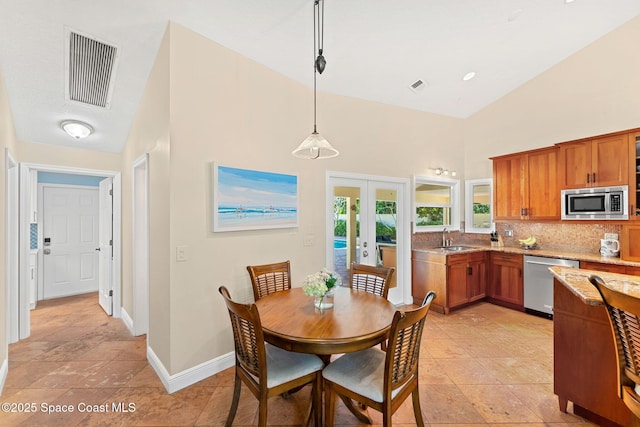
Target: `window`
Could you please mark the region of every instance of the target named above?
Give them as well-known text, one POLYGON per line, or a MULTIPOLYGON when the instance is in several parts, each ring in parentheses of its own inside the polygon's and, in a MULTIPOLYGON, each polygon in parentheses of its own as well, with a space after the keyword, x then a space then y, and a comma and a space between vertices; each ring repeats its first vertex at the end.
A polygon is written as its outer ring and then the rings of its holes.
POLYGON ((492 179, 480 179, 476 180, 469 180, 465 181, 465 231, 473 233, 490 233, 492 230, 492 179))
POLYGON ((429 177, 414 177, 415 196, 414 199, 415 206, 414 213, 414 232, 441 230, 443 226, 455 230, 459 229, 460 217, 459 181, 454 179, 429 177))

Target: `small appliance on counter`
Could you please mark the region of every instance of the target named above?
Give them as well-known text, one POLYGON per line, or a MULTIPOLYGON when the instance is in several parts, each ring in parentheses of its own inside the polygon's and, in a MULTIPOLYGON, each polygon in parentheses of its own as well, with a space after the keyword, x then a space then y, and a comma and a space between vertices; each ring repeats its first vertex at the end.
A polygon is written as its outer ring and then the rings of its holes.
POLYGON ((605 257, 620 257, 620 246, 617 234, 613 233, 605 233, 605 238, 600 240, 600 254, 605 257))

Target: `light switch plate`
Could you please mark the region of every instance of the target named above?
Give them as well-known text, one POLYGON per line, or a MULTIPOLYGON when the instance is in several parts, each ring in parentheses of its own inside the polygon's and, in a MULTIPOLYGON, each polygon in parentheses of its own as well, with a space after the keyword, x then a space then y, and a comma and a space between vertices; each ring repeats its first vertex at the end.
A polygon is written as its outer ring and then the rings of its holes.
POLYGON ((187 261, 188 257, 187 250, 187 246, 177 246, 176 249, 176 261, 178 262, 182 262, 187 261))
POLYGON ((617 233, 605 233, 604 235, 604 239, 611 240, 618 240, 619 236, 617 233))

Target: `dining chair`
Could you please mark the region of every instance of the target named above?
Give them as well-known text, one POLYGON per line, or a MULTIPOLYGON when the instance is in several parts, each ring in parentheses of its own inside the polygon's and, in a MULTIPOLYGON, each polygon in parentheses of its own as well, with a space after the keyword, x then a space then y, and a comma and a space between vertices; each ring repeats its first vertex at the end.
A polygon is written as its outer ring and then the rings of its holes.
POLYGON ((381 296, 386 299, 388 295, 392 275, 394 274, 395 268, 391 267, 388 268, 365 265, 352 262, 350 269, 350 285, 352 289, 362 290, 381 296))
POLYGON ((355 400, 361 404, 381 412, 383 416, 383 426, 391 426, 392 416, 411 393, 416 424, 421 427, 425 427, 420 406, 418 380, 419 354, 425 319, 436 292, 430 291, 422 306, 414 310, 395 312, 391 326, 387 350, 383 351, 376 347, 345 354, 328 365, 323 371, 325 398, 325 426, 333 427, 336 395, 355 400))
POLYGON ((252 285, 255 301, 265 296, 278 291, 287 290, 291 288, 291 280, 290 261, 288 261, 261 265, 247 266, 252 285))
POLYGON ((640 300, 636 297, 616 291, 608 287, 600 276, 592 275, 588 279, 598 290, 604 302, 608 315, 617 352, 618 395, 633 414, 632 426, 640 426, 640 378, 640 300))
POLYGON ((316 426, 321 426, 321 372, 324 365, 321 359, 315 355, 293 352, 282 349, 265 342, 259 315, 256 304, 243 304, 235 302, 231 299, 228 289, 224 286, 220 286, 219 291, 223 297, 229 312, 233 332, 235 351, 235 379, 233 399, 225 426, 230 427, 234 419, 238 406, 242 382, 259 401, 259 414, 258 425, 262 427, 267 425, 267 402, 269 398, 303 386, 312 383, 312 409, 316 426))

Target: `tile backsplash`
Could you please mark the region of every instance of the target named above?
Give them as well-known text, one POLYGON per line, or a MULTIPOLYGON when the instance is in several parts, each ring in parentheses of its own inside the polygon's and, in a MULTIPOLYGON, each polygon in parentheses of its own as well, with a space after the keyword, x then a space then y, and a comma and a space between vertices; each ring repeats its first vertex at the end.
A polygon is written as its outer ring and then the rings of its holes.
MULTIPOLYGON (((583 253, 598 254, 600 247, 600 239, 604 238, 604 233, 612 233, 621 234, 622 226, 618 224, 598 223, 579 224, 575 223, 543 223, 515 222, 513 223, 496 223, 496 230, 502 238, 505 245, 514 247, 519 245, 519 239, 524 239, 530 236, 535 236, 539 247, 545 249, 583 253), (504 230, 513 230, 513 237, 506 237, 504 230)), ((447 238, 451 238, 454 244, 489 244, 489 235, 470 233, 451 232, 447 234, 447 238)), ((415 233, 412 238, 412 243, 430 246, 439 246, 442 242, 442 232, 431 232, 429 233, 415 233)))

